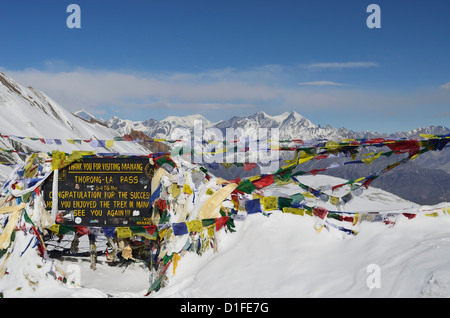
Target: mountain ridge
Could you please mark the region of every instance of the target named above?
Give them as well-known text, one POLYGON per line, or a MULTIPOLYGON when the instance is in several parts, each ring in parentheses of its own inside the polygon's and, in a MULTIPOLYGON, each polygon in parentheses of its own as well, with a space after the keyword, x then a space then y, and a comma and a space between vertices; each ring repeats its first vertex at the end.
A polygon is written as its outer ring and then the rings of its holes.
POLYGON ((126 134, 132 130, 141 130, 153 138, 164 139, 171 135, 176 128, 183 129, 187 129, 192 132, 194 126, 193 119, 197 118, 202 121, 202 129, 216 128, 225 133, 227 128, 241 128, 244 130, 262 128, 280 128, 280 139, 322 139, 373 138, 378 137, 399 139, 400 138, 419 138, 420 134, 438 134, 443 135, 450 134, 450 128, 443 126, 425 126, 416 128, 409 131, 400 131, 392 133, 387 133, 373 132, 368 130, 359 132, 342 127, 336 128, 329 125, 322 127, 313 123, 302 115, 294 111, 281 113, 273 116, 261 111, 248 116, 236 116, 213 123, 200 114, 185 116, 170 116, 160 121, 153 119, 148 119, 145 121, 134 121, 120 118, 115 115, 105 122, 109 127, 117 130, 121 133, 126 134))
MULTIPOLYGON (((257 137, 248 133, 255 132, 259 128, 279 128, 280 133, 279 140, 291 140, 295 139, 314 140, 321 139, 338 140, 350 138, 360 139, 364 138, 419 139, 421 134, 430 134, 443 135, 450 134, 450 129, 443 126, 431 126, 419 127, 409 131, 401 131, 389 134, 369 131, 355 132, 344 127, 336 128, 329 126, 323 127, 316 125, 306 118, 294 111, 272 116, 262 111, 248 116, 234 116, 216 123, 203 124, 203 129, 212 128, 218 129, 224 137, 228 129, 232 128, 236 130, 240 128, 245 137, 257 137)), ((443 201, 450 201, 450 191, 446 189, 450 181, 450 150, 447 148, 438 152, 431 151, 420 156, 415 160, 375 180, 372 185, 408 200, 421 204, 436 204, 443 201)), ((126 133, 128 129, 132 128, 136 130, 142 129, 155 138, 167 138, 172 135, 174 140, 179 139, 180 134, 176 134, 176 130, 188 131, 192 134, 194 126, 183 124, 174 125, 174 122, 182 124, 183 120, 179 118, 170 125, 162 120, 162 124, 153 118, 150 123, 152 128, 148 129, 145 122, 124 121, 117 117, 107 122, 110 127, 120 127, 122 133, 126 133)), ((378 171, 393 163, 392 159, 373 163, 369 170, 367 166, 352 165, 337 169, 326 170, 325 174, 349 180, 353 180, 365 175, 369 175, 368 171, 378 171)), ((226 170, 222 169, 213 172, 231 180, 237 176, 245 177, 249 173, 240 169, 226 170)), ((316 162, 311 162, 312 167, 306 166, 313 169, 316 162)))
MULTIPOLYGON (((1 151, 0 156, 0 162, 13 164, 23 162, 27 153, 38 152, 51 152, 57 150, 70 153, 75 150, 83 150, 107 153, 111 152, 128 153, 147 153, 148 149, 139 144, 131 143, 116 143, 111 147, 94 147, 89 142, 73 143, 65 142, 65 140, 75 139, 82 140, 111 140, 120 135, 117 131, 108 127, 97 120, 89 121, 73 114, 68 111, 44 93, 31 87, 24 87, 0 71, 0 110, 2 114, 0 118, 0 132, 2 136, 0 140, 0 149, 12 149, 16 152, 1 151)), ((2 180, 10 173, 12 168, 7 165, 0 165, 0 176, 2 180)))

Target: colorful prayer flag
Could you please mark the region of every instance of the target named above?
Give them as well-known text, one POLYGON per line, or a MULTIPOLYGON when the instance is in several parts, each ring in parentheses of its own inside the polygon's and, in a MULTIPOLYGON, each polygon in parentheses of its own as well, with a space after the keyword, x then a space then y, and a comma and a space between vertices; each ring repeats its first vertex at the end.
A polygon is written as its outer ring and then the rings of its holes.
POLYGON ((260 199, 253 199, 255 200, 250 200, 245 203, 246 207, 247 213, 251 214, 254 213, 262 212, 261 210, 261 206, 260 199))
POLYGON ((274 210, 278 208, 278 197, 274 196, 269 196, 267 197, 263 197, 263 206, 265 211, 267 211, 274 210))

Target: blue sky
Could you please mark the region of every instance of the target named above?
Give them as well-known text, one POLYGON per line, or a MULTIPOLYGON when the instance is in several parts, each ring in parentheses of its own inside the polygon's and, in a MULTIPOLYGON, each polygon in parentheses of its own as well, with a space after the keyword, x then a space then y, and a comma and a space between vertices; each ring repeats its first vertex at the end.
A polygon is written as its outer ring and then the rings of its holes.
POLYGON ((24 85, 39 88, 70 111, 83 109, 105 119, 114 116, 132 120, 161 119, 171 115, 201 114, 212 121, 264 111, 272 115, 295 110, 317 124, 361 130, 389 132, 431 125, 450 126, 450 2, 446 0, 420 1, 378 0, 314 1, 219 0, 147 1, 87 0, 57 1, 51 0, 29 1, 16 0, 0 4, 0 69, 24 85), (373 2, 381 7, 381 29, 371 29, 366 26, 367 6, 373 2), (78 4, 81 9, 81 29, 69 29, 66 24, 68 4, 78 4))

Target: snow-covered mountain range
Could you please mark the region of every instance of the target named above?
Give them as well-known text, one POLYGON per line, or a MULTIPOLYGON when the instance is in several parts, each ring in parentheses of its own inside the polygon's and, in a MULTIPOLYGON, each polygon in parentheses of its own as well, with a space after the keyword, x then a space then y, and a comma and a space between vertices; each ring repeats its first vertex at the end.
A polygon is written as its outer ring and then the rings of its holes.
MULTIPOLYGON (((427 134, 446 135, 450 133, 450 129, 442 126, 433 126, 421 127, 408 131, 401 131, 389 134, 369 131, 356 132, 343 127, 335 128, 330 126, 322 127, 313 123, 303 116, 295 112, 286 112, 276 116, 269 115, 264 112, 259 112, 249 116, 236 116, 229 119, 214 123, 200 115, 196 115, 184 117, 171 116, 161 121, 151 119, 144 121, 135 122, 114 117, 108 120, 106 124, 123 134, 128 133, 133 130, 139 130, 155 138, 178 139, 180 135, 177 131, 188 131, 193 136, 195 120, 200 121, 203 129, 213 128, 219 130, 225 139, 227 128, 233 128, 236 132, 239 127, 244 136, 259 139, 255 135, 259 128, 279 128, 279 140, 291 140, 295 139, 312 140, 324 139, 333 140, 339 140, 347 138, 392 138, 419 139, 421 134, 427 134)), ((448 186, 450 182, 450 150, 447 146, 443 151, 431 152, 421 155, 418 159, 375 180, 373 185, 417 203, 424 204, 436 204, 440 202, 450 200, 450 190, 448 186)), ((353 165, 344 168, 326 171, 334 176, 352 180, 379 170, 394 162, 386 161, 372 163, 372 167, 353 165)), ((270 138, 268 131, 266 136, 270 138)))
MULTIPOLYGON (((142 131, 149 136, 159 139, 169 139, 176 129, 187 129, 192 132, 194 127, 194 123, 201 121, 203 129, 212 128, 218 128, 225 136, 226 128, 242 128, 244 132, 254 131, 259 128, 278 128, 280 132, 280 140, 286 140, 297 139, 314 140, 319 139, 338 140, 346 138, 370 138, 374 137, 397 138, 417 138, 421 134, 450 134, 450 129, 443 126, 432 126, 422 127, 409 131, 401 131, 390 134, 368 131, 359 132, 353 131, 343 127, 339 128, 335 128, 330 126, 322 127, 313 123, 303 116, 294 111, 290 112, 286 112, 279 115, 273 116, 261 111, 249 116, 235 116, 229 119, 220 121, 215 123, 198 114, 183 117, 175 116, 170 116, 160 121, 153 119, 149 119, 145 121, 132 121, 115 116, 104 122, 107 126, 116 130, 121 134, 128 134, 132 130, 142 131)), ((92 119, 97 120, 93 115, 86 116, 85 110, 74 113, 84 117, 88 120, 92 119)))
POLYGON ((247 133, 256 131, 259 128, 278 128, 280 131, 280 139, 293 139, 297 138, 310 139, 319 139, 323 138, 332 139, 339 139, 347 136, 351 132, 343 128, 338 129, 328 126, 323 128, 313 123, 301 115, 295 112, 286 112, 276 116, 272 116, 261 111, 249 116, 236 116, 229 119, 220 121, 216 123, 210 121, 201 115, 192 115, 184 117, 170 116, 160 121, 152 119, 144 121, 135 121, 125 120, 118 117, 112 117, 105 123, 110 127, 115 129, 121 133, 127 134, 132 130, 140 130, 154 138, 166 138, 173 135, 176 129, 187 129, 192 133, 194 127, 194 123, 201 121, 203 129, 214 128, 218 128, 225 136, 226 128, 240 128, 247 133))
MULTIPOLYGON (((335 128, 330 126, 322 127, 313 123, 303 116, 295 112, 286 112, 276 116, 271 116, 264 112, 259 112, 249 116, 236 116, 229 119, 214 123, 200 115, 195 115, 184 117, 171 116, 163 120, 159 121, 153 119, 135 122, 114 117, 108 120, 106 124, 120 133, 125 134, 135 130, 142 131, 153 138, 170 139, 180 139, 178 131, 188 131, 192 136, 194 131, 194 124, 200 122, 203 130, 210 128, 218 129, 224 138, 228 128, 233 128, 236 132, 239 127, 244 137, 251 137, 257 139, 255 135, 259 128, 279 128, 279 140, 291 140, 295 139, 312 140, 322 139, 337 140, 348 138, 394 138, 419 139, 421 134, 427 134, 446 135, 450 133, 450 129, 442 126, 433 126, 421 127, 408 131, 401 131, 390 134, 369 131, 357 132, 344 128, 335 128)), ((417 159, 375 180, 373 185, 419 204, 436 204, 443 201, 450 201, 450 190, 447 185, 450 184, 450 151, 448 147, 442 151, 430 152, 422 155, 417 159)), ((339 169, 330 170, 324 173, 350 180, 358 178, 380 170, 393 163, 394 159, 380 162, 373 162, 372 167, 352 165, 339 169)), ((309 168, 313 169, 315 162, 311 162, 309 168)), ((234 178, 227 173, 224 177, 234 178)))

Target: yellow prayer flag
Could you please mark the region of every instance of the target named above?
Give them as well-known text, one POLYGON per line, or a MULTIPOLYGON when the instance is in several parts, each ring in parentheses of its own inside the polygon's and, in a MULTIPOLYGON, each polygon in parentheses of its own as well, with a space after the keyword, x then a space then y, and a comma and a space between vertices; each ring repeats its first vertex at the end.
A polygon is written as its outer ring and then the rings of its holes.
POLYGON ((208 188, 206 192, 207 195, 211 195, 215 193, 214 192, 211 188, 208 188))
POLYGON ((303 196, 310 198, 316 198, 314 195, 309 192, 302 193, 303 196))
POLYGON ((257 176, 253 176, 249 178, 247 179, 252 182, 261 178, 261 176, 259 175, 255 175, 257 176))
POLYGON ((353 219, 353 225, 356 225, 358 223, 359 217, 359 213, 356 213, 353 219))
POLYGON ((420 137, 430 139, 436 137, 434 135, 430 134, 420 134, 420 137))
POLYGON ((369 165, 376 159, 379 157, 380 157, 381 153, 381 152, 377 154, 371 158, 362 159, 363 162, 369 165))
POLYGON ((202 224, 203 223, 199 220, 192 220, 194 221, 190 221, 186 222, 186 227, 187 225, 188 232, 198 232, 202 230, 203 229, 202 224))
POLYGON ((58 224, 54 224, 48 228, 47 229, 51 231, 56 235, 60 234, 59 233, 59 231, 60 225, 58 224))
POLYGON ((173 183, 170 188, 170 192, 172 195, 172 196, 174 199, 178 197, 181 191, 181 188, 175 183, 173 183))
POLYGON ((190 196, 193 192, 189 185, 188 184, 184 184, 183 187, 183 192, 189 194, 190 196))
POLYGON ((300 150, 300 156, 297 162, 297 164, 301 164, 308 161, 312 159, 317 155, 313 154, 309 154, 302 150, 301 152, 300 150))
POLYGON ((158 232, 158 234, 160 238, 160 239, 164 238, 165 235, 168 230, 168 228, 166 228, 158 232))
POLYGON ((275 178, 275 183, 280 186, 281 186, 289 184, 294 183, 293 179, 290 179, 286 181, 283 181, 277 178, 276 180, 275 178))
POLYGON ((314 227, 319 234, 321 232, 324 227, 325 229, 325 225, 320 225, 322 226, 316 226, 314 227))
POLYGON ((297 215, 299 215, 303 216, 304 214, 304 209, 288 207, 284 207, 283 210, 284 213, 289 213, 297 215))
POLYGON ((72 150, 72 155, 81 157, 84 156, 95 155, 95 152, 93 151, 85 151, 79 150, 81 151, 74 150, 73 152, 72 150))
POLYGON ((268 197, 263 197, 262 202, 263 200, 263 206, 265 211, 267 211, 274 210, 278 208, 278 198, 275 196, 270 196, 268 197))
POLYGON ((287 169, 288 168, 296 165, 296 163, 292 163, 281 167, 283 169, 287 169))
POLYGON ((118 238, 127 238, 132 236, 132 233, 130 228, 128 227, 117 227, 116 229, 116 233, 118 238))
POLYGON ((342 147, 336 142, 332 141, 328 141, 325 145, 329 153, 338 153, 338 152, 342 147))
POLYGON ((334 196, 330 196, 330 203, 336 206, 336 204, 337 206, 339 202, 339 198, 334 196))
POLYGON ((114 144, 114 140, 107 140, 106 143, 106 147, 108 148, 112 148, 114 144))
POLYGON ((53 171, 54 170, 61 168, 61 166, 65 158, 66 157, 64 152, 57 151, 53 151, 52 154, 52 161, 51 166, 53 171))
POLYGON ((175 253, 173 255, 173 273, 175 276, 176 267, 177 269, 178 262, 181 258, 181 256, 179 254, 175 253))

